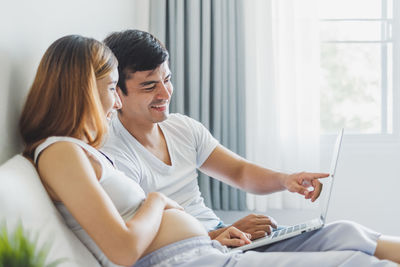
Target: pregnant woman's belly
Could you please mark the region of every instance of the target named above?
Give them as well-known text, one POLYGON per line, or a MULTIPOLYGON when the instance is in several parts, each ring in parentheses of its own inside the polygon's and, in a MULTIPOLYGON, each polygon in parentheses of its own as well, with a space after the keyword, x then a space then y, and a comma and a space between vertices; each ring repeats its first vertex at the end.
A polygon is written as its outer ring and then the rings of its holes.
POLYGON ((159 230, 155 238, 143 255, 143 256, 148 254, 160 248, 172 243, 189 238, 197 236, 207 236, 208 234, 200 222, 192 216, 185 212, 180 210, 174 209, 169 209, 164 211, 163 216, 159 230))

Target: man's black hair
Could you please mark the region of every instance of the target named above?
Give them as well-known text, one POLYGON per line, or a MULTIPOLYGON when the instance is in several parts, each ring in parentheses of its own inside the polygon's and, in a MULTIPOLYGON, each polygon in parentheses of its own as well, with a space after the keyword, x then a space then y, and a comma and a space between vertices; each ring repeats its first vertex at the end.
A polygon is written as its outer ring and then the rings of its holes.
POLYGON ((114 32, 104 39, 104 43, 112 50, 118 61, 118 66, 119 78, 118 85, 124 94, 127 95, 126 85, 125 81, 128 73, 133 73, 137 71, 143 71, 154 70, 168 59, 169 55, 164 45, 150 33, 138 30, 126 30, 119 32, 114 32))

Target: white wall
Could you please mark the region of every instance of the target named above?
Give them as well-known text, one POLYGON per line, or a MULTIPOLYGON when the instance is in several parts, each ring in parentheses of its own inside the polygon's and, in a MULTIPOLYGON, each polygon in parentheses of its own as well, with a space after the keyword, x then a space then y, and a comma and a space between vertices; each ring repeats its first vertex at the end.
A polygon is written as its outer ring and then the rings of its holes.
POLYGON ((148 1, 134 0, 116 0, 112 1, 100 0, 70 0, 66 1, 56 0, 17 0, 13 1, 0 0, 0 164, 20 150, 20 144, 17 126, 20 112, 27 92, 32 81, 37 67, 44 52, 53 41, 67 34, 79 34, 101 40, 110 32, 133 28, 148 30, 148 1))
MULTIPOLYGON (((332 197, 328 214, 328 221, 343 219, 353 220, 369 227, 383 233, 400 235, 400 195, 399 191, 400 185, 400 143, 396 142, 360 141, 349 135, 345 135, 343 140, 342 149, 338 163, 335 184, 333 190, 332 197)), ((333 145, 329 142, 321 146, 321 156, 322 170, 329 171, 329 166, 333 145)))

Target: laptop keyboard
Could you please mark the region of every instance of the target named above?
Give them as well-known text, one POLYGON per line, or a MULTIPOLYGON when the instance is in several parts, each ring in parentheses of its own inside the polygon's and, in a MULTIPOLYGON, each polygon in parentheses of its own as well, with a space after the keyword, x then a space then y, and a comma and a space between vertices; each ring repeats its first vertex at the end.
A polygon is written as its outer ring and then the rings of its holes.
POLYGON ((281 236, 285 234, 288 234, 294 231, 302 230, 306 229, 307 224, 299 224, 294 226, 293 226, 279 230, 276 231, 272 233, 271 239, 281 236))
POLYGON ((273 231, 270 235, 263 237, 265 238, 260 238, 252 241, 253 245, 255 243, 263 242, 266 238, 269 239, 274 239, 278 237, 282 236, 286 234, 289 234, 295 231, 299 230, 303 230, 307 228, 307 224, 303 223, 304 224, 300 224, 285 228, 273 231))

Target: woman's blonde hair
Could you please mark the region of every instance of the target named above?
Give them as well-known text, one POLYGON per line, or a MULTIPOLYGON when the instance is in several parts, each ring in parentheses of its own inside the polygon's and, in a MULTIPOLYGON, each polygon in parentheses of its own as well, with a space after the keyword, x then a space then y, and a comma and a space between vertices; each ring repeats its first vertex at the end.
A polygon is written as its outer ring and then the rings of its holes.
POLYGON ((33 154, 38 144, 48 137, 53 136, 68 136, 78 138, 86 138, 89 144, 95 147, 100 146, 107 131, 107 124, 96 84, 96 80, 104 77, 117 68, 117 61, 110 49, 97 40, 76 35, 69 35, 56 40, 46 51, 40 63, 21 115, 19 123, 19 128, 25 145, 24 156, 33 159, 33 154))

